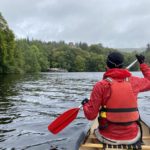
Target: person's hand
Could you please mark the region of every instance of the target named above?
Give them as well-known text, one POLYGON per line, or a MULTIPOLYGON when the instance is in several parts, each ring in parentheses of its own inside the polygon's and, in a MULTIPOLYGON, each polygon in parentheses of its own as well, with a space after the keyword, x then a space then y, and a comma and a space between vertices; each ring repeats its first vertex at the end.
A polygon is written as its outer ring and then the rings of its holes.
POLYGON ((86 104, 89 100, 86 98, 81 102, 82 105, 86 104))
POLYGON ((139 63, 141 64, 145 62, 145 56, 144 56, 140 54, 141 55, 136 54, 136 57, 139 63))

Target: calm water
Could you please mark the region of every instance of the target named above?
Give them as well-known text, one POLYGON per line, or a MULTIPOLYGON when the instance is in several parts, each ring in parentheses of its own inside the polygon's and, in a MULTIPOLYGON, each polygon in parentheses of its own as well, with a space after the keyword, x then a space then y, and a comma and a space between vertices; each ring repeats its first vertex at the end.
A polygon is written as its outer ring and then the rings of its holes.
MULTIPOLYGON (((59 147, 56 149, 65 150, 71 150, 71 148, 75 143, 78 136, 85 127, 87 125, 88 121, 84 118, 83 111, 80 111, 77 118, 64 130, 60 134, 56 135, 52 135, 47 129, 48 124, 53 120, 60 114, 65 111, 73 107, 78 107, 83 99, 90 96, 90 92, 93 86, 98 80, 102 79, 102 73, 42 73, 35 76, 36 75, 17 76, 19 75, 0 76, 0 149, 14 149, 21 150, 19 149, 30 150, 48 150, 53 148, 51 147, 59 147)), ((139 106, 142 118, 150 125, 150 92, 146 92, 139 95, 139 106)), ((138 76, 142 76, 141 72, 134 72, 133 74, 138 76)))

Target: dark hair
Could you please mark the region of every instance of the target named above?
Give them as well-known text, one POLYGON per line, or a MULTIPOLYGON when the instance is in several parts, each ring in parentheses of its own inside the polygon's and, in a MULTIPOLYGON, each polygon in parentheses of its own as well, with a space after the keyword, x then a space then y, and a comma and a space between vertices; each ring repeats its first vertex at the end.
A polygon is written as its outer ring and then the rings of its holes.
POLYGON ((122 68, 123 66, 124 58, 122 54, 118 52, 113 52, 109 54, 107 58, 107 62, 106 62, 108 67, 111 68, 122 68))

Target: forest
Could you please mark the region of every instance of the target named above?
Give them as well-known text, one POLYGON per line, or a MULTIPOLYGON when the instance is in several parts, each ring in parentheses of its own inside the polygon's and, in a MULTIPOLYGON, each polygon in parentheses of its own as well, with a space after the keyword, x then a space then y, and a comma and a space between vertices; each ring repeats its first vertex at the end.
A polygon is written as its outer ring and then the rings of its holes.
MULTIPOLYGON (((105 47, 101 43, 88 45, 86 42, 72 43, 74 42, 67 43, 64 41, 55 42, 57 41, 51 41, 47 42, 34 39, 30 40, 28 37, 24 39, 15 39, 15 35, 8 25, 6 21, 0 12, 0 74, 5 74, 16 73, 20 74, 27 73, 31 73, 46 72, 50 68, 60 68, 65 69, 69 72, 90 72, 105 71, 106 62, 106 58, 109 53, 113 51, 118 51, 116 49, 105 47)), ((124 65, 125 67, 135 60, 136 50, 131 52, 122 52, 125 58, 124 65)), ((150 63, 150 44, 147 44, 146 49, 143 53, 146 57, 147 63, 150 63)), ((133 71, 135 71, 139 69, 138 65, 136 65, 130 69, 133 71)))

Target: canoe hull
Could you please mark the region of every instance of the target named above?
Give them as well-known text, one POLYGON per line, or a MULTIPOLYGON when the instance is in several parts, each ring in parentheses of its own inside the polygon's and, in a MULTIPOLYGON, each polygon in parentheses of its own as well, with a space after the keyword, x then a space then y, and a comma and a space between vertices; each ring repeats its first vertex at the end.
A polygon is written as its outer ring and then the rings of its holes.
MULTIPOLYGON (((79 146, 79 150, 105 150, 103 149, 108 150, 119 150, 117 149, 121 150, 130 149, 128 148, 132 149, 133 148, 132 144, 131 146, 125 145, 120 145, 116 146, 110 145, 104 145, 99 142, 93 133, 94 131, 94 129, 96 129, 98 125, 97 119, 96 119, 91 126, 88 131, 85 137, 82 142, 83 143, 79 146)), ((144 144, 143 146, 142 144, 142 150, 150 150, 150 129, 145 123, 141 121, 143 132, 143 139, 142 137, 144 144)), ((138 146, 137 149, 139 149, 138 146)))

